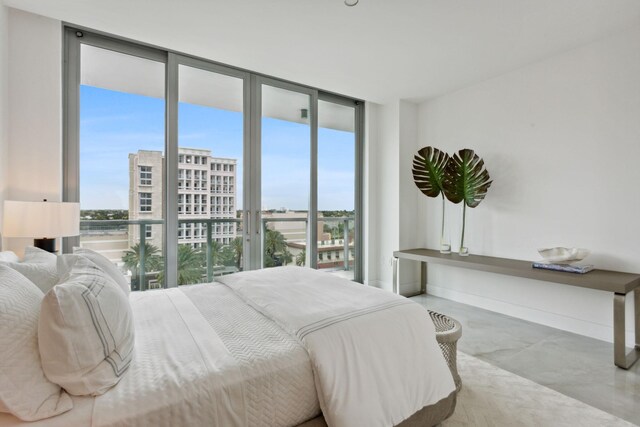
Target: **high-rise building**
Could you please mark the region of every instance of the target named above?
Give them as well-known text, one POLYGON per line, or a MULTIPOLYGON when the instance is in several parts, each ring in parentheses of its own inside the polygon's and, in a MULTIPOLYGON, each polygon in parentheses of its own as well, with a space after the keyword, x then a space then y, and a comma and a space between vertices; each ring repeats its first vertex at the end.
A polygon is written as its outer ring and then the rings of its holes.
MULTIPOLYGON (((194 248, 205 246, 207 241, 206 224, 196 222, 192 223, 183 220, 218 219, 236 219, 236 189, 237 159, 212 157, 209 149, 178 148, 178 217, 179 221, 178 236, 178 244, 189 244, 194 248)), ((159 151, 140 150, 129 155, 130 190, 129 195, 129 220, 157 220, 163 218, 164 205, 163 194, 163 154, 159 151)), ((129 234, 130 246, 134 245, 140 241, 140 231, 145 232, 145 241, 162 249, 162 225, 147 224, 142 231, 135 225, 129 234)), ((236 236, 236 223, 219 223, 212 225, 212 239, 222 244, 229 244, 236 236)))

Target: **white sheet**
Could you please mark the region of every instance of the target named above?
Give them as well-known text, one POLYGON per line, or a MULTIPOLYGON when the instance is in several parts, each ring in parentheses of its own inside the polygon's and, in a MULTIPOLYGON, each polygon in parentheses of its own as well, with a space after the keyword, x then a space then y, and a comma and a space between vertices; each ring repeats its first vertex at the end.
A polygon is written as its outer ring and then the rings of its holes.
POLYGON ((249 306, 226 286, 219 284, 213 285, 191 286, 181 288, 217 332, 220 338, 236 361, 243 375, 248 425, 265 427, 294 426, 320 414, 320 409, 315 387, 311 362, 306 351, 299 341, 284 331, 276 324, 249 306))
POLYGON ((249 304, 301 340, 307 349, 312 360, 318 393, 325 420, 330 427, 369 426, 388 426, 397 425, 417 411, 448 396, 455 388, 450 372, 436 341, 433 323, 425 309, 407 299, 379 289, 367 287, 318 271, 294 267, 285 267, 265 270, 245 272, 219 278, 249 304))
POLYGON ((181 290, 174 288, 158 292, 143 292, 132 296, 132 303, 136 308, 135 312, 137 329, 145 332, 136 332, 135 365, 119 384, 107 393, 96 398, 93 417, 93 426, 137 426, 212 425, 219 426, 246 425, 245 403, 242 388, 242 375, 235 361, 218 336, 181 290))

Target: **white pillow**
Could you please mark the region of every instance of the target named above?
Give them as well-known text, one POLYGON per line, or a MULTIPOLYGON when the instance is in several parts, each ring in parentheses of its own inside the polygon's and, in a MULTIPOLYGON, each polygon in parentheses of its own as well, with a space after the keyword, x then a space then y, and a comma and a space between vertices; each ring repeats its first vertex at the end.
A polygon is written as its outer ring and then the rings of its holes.
POLYGON ((25 256, 23 262, 0 262, 2 264, 9 266, 23 275, 37 286, 44 293, 48 292, 58 281, 59 277, 57 271, 56 264, 57 256, 53 254, 35 247, 27 247, 25 250, 25 256))
POLYGON ((14 252, 10 251, 3 251, 1 252, 0 253, 0 261, 11 262, 19 262, 19 258, 18 257, 14 252))
POLYGON ((42 249, 31 246, 27 246, 25 249, 25 254, 23 262, 42 263, 55 263, 57 256, 53 253, 46 251, 42 249))
POLYGON ((56 384, 52 383, 46 378, 41 365, 37 335, 39 310, 43 294, 33 283, 16 271, 6 266, 0 265, 0 412, 8 412, 25 421, 32 421, 54 416, 69 410, 73 407, 71 398, 56 384))
POLYGON ((73 268, 80 257, 79 255, 71 254, 64 254, 57 257, 57 269, 58 283, 62 283, 66 281, 71 273, 73 268))
POLYGON ((88 259, 94 263, 112 278, 120 287, 125 293, 128 297, 130 293, 130 286, 124 275, 119 270, 114 263, 104 256, 97 252, 90 249, 82 248, 74 248, 74 254, 82 256, 88 259))
POLYGON ((116 283, 96 265, 84 257, 73 255, 64 255, 60 257, 72 264, 68 275, 46 294, 42 302, 38 330, 38 339, 43 368, 47 378, 63 387, 69 393, 75 395, 100 395, 116 384, 127 370, 133 358, 134 342, 134 331, 133 318, 128 299, 116 283))

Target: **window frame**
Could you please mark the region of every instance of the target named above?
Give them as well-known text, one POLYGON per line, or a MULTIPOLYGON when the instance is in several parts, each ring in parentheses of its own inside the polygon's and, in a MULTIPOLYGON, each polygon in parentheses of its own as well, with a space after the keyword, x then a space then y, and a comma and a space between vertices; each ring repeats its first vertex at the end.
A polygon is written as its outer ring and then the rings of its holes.
POLYGON ((152 186, 153 184, 153 175, 152 166, 144 165, 138 165, 139 179, 139 185, 142 186, 152 186), (146 168, 149 170, 144 170, 146 168))
POLYGON ((151 192, 138 192, 139 197, 138 198, 138 212, 141 213, 150 213, 152 212, 153 200, 153 193, 151 192), (143 209, 143 207, 147 208, 149 209, 143 209), (146 203, 147 200, 149 202, 147 203, 146 203), (145 201, 145 202, 144 204, 143 201, 145 201))
MULTIPOLYGON (((311 187, 309 213, 309 241, 317 240, 317 163, 318 101, 322 100, 350 106, 355 108, 355 199, 354 209, 355 229, 354 281, 362 283, 365 242, 363 233, 364 121, 364 101, 320 90, 310 86, 296 83, 166 49, 141 43, 81 27, 63 24, 63 171, 63 201, 79 202, 80 136, 80 46, 85 44, 159 62, 165 63, 165 155, 163 161, 163 232, 166 284, 177 285, 178 215, 177 188, 185 188, 188 182, 178 181, 178 164, 186 162, 187 156, 178 155, 177 111, 178 107, 178 69, 181 64, 244 79, 245 156, 254 157, 260 145, 259 124, 260 119, 261 85, 265 84, 312 94, 311 116, 312 122, 311 187)), ((260 188, 259 179, 245 167, 245 195, 260 188)), ((260 209, 260 204, 243 202, 243 218, 252 218, 260 209)), ((79 246, 80 236, 63 238, 63 252, 70 252, 74 246, 79 246)), ((317 246, 314 242, 310 247, 309 254, 312 267, 317 267, 317 246)), ((222 164, 206 160, 205 164, 209 172, 222 171, 222 164)), ((250 258, 262 255, 259 245, 254 243, 250 258)), ((229 172, 234 176, 237 170, 234 163, 225 163, 229 172)), ((248 233, 250 228, 247 221, 242 233, 248 233)), ((221 186, 211 178, 209 185, 221 186)), ((246 265, 250 268, 255 268, 256 264, 246 265)))

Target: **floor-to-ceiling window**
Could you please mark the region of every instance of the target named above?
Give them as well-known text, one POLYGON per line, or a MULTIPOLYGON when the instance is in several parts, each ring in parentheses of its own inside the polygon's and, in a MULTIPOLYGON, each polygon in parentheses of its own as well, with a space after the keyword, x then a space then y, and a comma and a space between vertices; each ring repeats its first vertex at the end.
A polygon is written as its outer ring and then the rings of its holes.
POLYGON ((358 257, 361 247, 360 216, 360 169, 362 107, 355 100, 323 93, 318 90, 191 57, 67 28, 65 32, 65 199, 82 203, 81 237, 66 239, 65 251, 78 244, 102 252, 130 277, 133 291, 212 281, 216 276, 247 269, 285 265, 316 267, 360 281, 358 257))
POLYGON ((272 267, 293 264, 301 266, 309 265, 306 258, 306 248, 310 235, 309 230, 310 224, 311 182, 310 163, 312 148, 311 106, 312 102, 311 94, 266 84, 261 84, 261 122, 260 146, 261 172, 260 212, 263 236, 262 259, 262 267, 272 267))
POLYGON ((164 184, 165 114, 165 64, 163 55, 150 54, 143 49, 128 53, 82 43, 79 52, 79 86, 75 88, 79 101, 79 145, 78 149, 79 199, 81 206, 81 227, 80 246, 98 251, 114 262, 129 277, 132 290, 161 287, 165 264, 164 249, 164 206, 166 193, 164 184))
POLYGON ((346 103, 341 100, 320 99, 318 103, 318 117, 319 121, 318 132, 317 179, 318 202, 317 209, 319 233, 316 240, 317 248, 317 268, 333 272, 353 280, 356 266, 357 253, 360 249, 356 243, 356 188, 357 180, 356 169, 357 165, 356 106, 351 103, 346 103))
POLYGON ((242 73, 229 74, 203 61, 187 60, 188 65, 181 63, 178 67, 178 179, 177 183, 178 205, 178 284, 209 282, 216 276, 240 271, 244 268, 244 247, 242 213, 244 202, 244 121, 246 75, 242 73))

